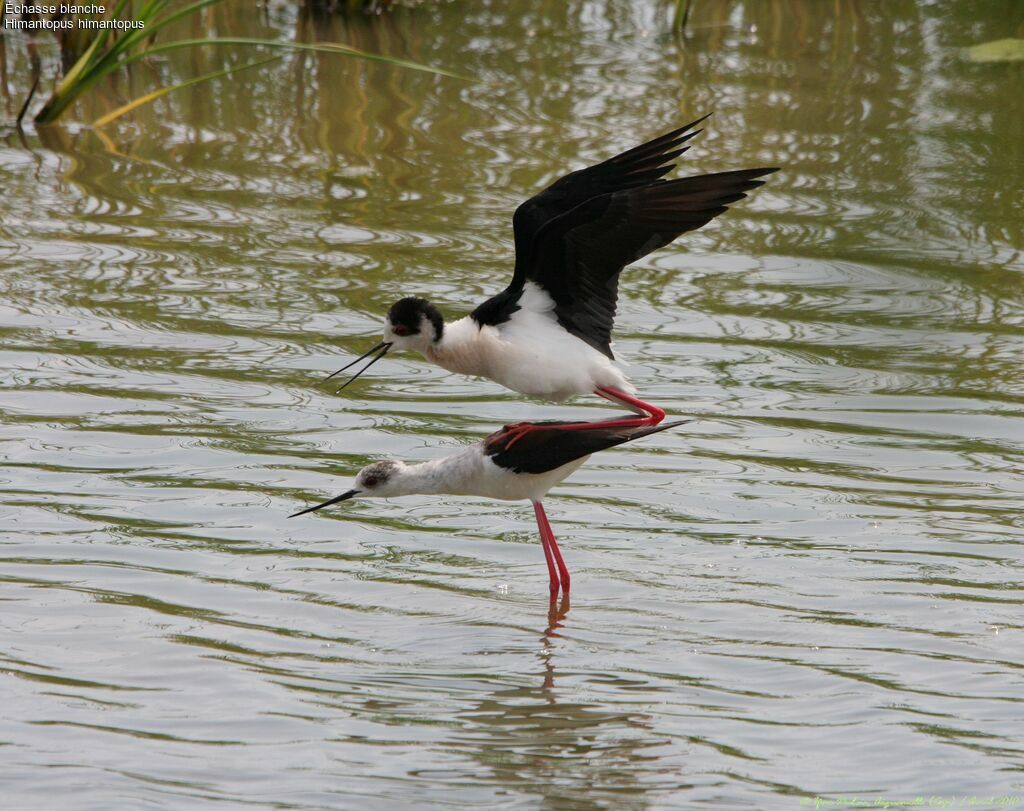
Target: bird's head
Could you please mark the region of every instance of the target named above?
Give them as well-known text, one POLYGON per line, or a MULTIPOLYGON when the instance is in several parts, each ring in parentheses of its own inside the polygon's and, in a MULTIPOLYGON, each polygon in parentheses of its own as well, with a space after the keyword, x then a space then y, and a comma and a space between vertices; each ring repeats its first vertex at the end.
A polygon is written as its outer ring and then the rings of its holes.
POLYGON ((383 340, 361 356, 327 377, 332 378, 370 356, 370 360, 362 368, 351 376, 338 390, 345 388, 385 355, 393 349, 400 351, 414 350, 426 355, 430 347, 441 339, 444 329, 444 320, 439 310, 426 299, 412 297, 406 297, 395 302, 389 310, 385 320, 383 340))
POLYGON ((357 475, 354 486, 361 497, 378 497, 385 498, 408 494, 403 486, 404 480, 404 473, 408 467, 405 463, 395 460, 383 460, 371 464, 361 469, 357 475))
POLYGON ((385 322, 383 340, 397 351, 414 350, 423 353, 433 344, 441 339, 444 329, 444 319, 439 310, 430 302, 422 298, 406 297, 395 302, 388 311, 385 322))
POLYGON ((411 494, 408 484, 406 473, 408 466, 397 460, 385 460, 376 462, 361 469, 356 477, 352 488, 338 496, 295 513, 288 517, 293 517, 318 510, 337 503, 355 498, 385 498, 411 494))

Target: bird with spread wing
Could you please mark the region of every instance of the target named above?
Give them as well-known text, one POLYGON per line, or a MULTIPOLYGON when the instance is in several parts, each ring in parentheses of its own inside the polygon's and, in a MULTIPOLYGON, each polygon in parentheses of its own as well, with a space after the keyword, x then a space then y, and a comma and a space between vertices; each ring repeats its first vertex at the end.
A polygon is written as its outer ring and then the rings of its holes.
MULTIPOLYGON (((623 268, 675 240, 682 234, 700 228, 765 182, 761 178, 778 170, 763 167, 665 180, 707 116, 597 164, 566 175, 518 207, 514 214, 515 266, 509 287, 477 306, 470 315, 449 324, 435 305, 420 297, 405 297, 392 304, 386 316, 382 342, 335 374, 339 374, 369 356, 370 360, 345 386, 390 351, 412 350, 449 371, 488 378, 522 394, 554 401, 590 392, 627 407, 637 416, 622 418, 616 425, 623 428, 657 425, 666 412, 635 397, 635 389, 615 361, 611 346, 620 272, 623 268)), ((511 426, 512 442, 534 429, 529 422, 511 426)), ((563 430, 580 430, 595 423, 566 423, 563 430)))

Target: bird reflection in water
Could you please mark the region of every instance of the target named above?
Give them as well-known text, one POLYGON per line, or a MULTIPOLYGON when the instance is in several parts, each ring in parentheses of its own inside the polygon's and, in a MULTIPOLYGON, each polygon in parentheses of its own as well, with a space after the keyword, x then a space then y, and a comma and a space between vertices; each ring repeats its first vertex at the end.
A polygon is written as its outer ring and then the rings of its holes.
POLYGON ((562 627, 570 609, 570 598, 568 592, 563 592, 560 600, 552 597, 549 604, 548 617, 548 623, 541 639, 542 647, 538 655, 545 667, 543 686, 546 691, 554 687, 554 669, 553 660, 554 650, 552 646, 552 641, 561 636, 557 631, 562 627))
POLYGON ((503 676, 495 689, 463 707, 454 717, 456 747, 484 768, 473 773, 506 792, 512 787, 537 798, 537 808, 643 808, 648 787, 663 780, 658 759, 650 750, 665 743, 655 735, 652 717, 639 710, 632 700, 620 703, 624 682, 612 673, 597 678, 586 677, 575 671, 563 672, 556 684, 557 659, 573 641, 563 635, 570 609, 570 598, 566 595, 551 600, 535 656, 542 663, 541 679, 530 674, 528 665, 517 677, 503 676))

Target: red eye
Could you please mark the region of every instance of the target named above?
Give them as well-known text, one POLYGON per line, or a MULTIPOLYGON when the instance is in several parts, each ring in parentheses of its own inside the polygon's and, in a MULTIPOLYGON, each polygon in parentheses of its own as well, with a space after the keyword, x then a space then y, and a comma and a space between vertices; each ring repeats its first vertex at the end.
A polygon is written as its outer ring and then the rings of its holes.
POLYGON ((364 479, 364 485, 368 487, 374 487, 378 484, 378 480, 376 476, 369 476, 364 479))
POLYGON ((402 336, 406 336, 410 334, 410 330, 409 327, 402 325, 392 326, 392 331, 395 335, 402 336))

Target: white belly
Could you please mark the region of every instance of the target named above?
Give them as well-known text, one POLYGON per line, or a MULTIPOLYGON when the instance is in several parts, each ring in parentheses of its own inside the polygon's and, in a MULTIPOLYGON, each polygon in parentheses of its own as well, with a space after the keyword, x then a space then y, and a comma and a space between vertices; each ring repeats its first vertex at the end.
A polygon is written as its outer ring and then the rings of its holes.
POLYGON ((498 466, 488 459, 484 470, 478 481, 474 483, 474 495, 504 500, 541 500, 547 492, 577 470, 590 456, 585 456, 549 472, 538 474, 514 473, 498 466))
POLYGON ((446 327, 442 345, 425 356, 450 371, 489 378, 521 394, 557 401, 573 396, 593 392, 597 386, 611 386, 630 392, 635 391, 624 374, 613 361, 583 341, 562 329, 551 314, 521 310, 508 322, 497 327, 486 326, 481 328, 470 318, 465 318, 446 327))

